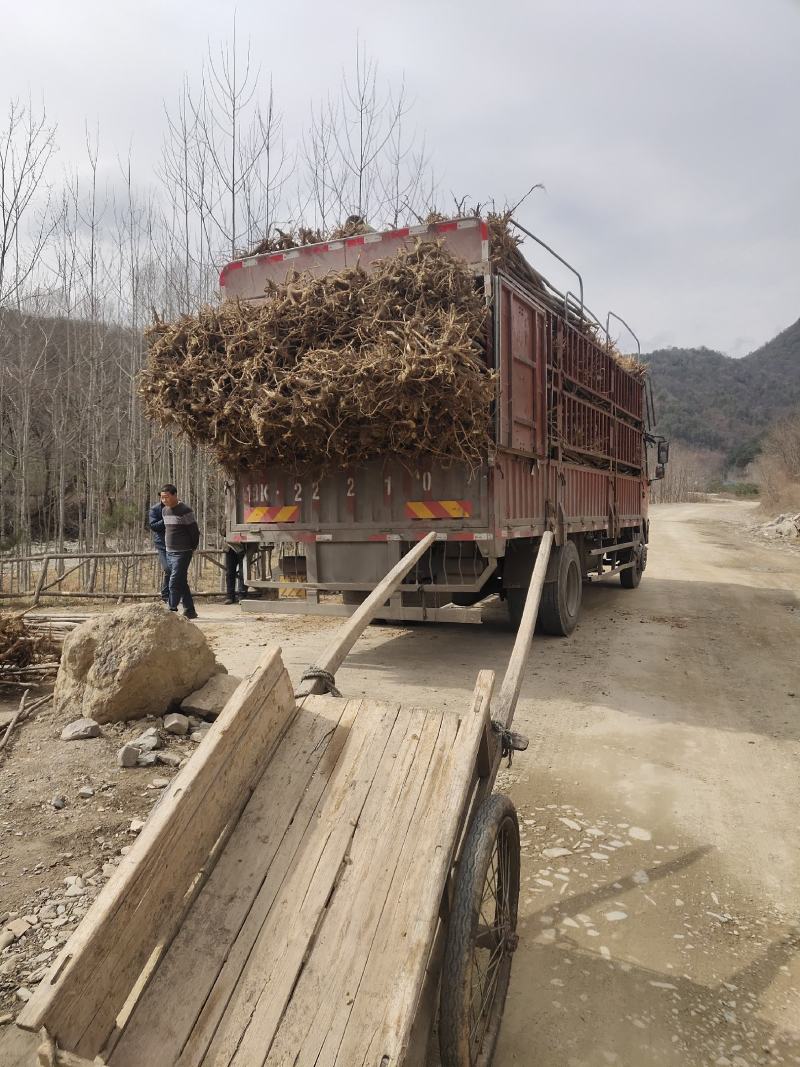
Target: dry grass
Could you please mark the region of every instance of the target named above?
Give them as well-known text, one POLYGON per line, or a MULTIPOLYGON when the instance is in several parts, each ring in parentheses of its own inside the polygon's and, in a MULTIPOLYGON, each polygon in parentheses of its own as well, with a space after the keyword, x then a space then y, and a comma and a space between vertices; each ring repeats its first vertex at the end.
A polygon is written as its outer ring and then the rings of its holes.
POLYGON ((624 370, 638 379, 643 380, 647 374, 647 365, 636 356, 631 354, 622 354, 612 348, 610 351, 612 356, 618 365, 624 370))

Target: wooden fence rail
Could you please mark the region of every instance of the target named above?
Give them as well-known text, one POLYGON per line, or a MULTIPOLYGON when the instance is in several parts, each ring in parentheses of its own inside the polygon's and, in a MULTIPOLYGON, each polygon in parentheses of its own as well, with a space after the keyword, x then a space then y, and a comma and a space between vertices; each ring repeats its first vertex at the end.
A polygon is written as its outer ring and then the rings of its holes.
MULTIPOLYGON (((31 600, 34 605, 43 597, 98 599, 151 599, 159 595, 163 574, 157 552, 147 551, 48 553, 13 556, 0 556, 0 600, 31 600)), ((194 554, 190 574, 193 596, 218 596, 225 588, 223 550, 200 550, 194 554)))

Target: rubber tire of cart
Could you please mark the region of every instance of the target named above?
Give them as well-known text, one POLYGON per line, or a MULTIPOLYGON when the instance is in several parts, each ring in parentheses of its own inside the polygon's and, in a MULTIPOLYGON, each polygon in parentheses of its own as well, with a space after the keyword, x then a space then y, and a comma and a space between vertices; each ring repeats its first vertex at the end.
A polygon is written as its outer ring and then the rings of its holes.
POLYGON ((635 562, 633 567, 620 572, 620 582, 622 586, 627 589, 633 589, 638 587, 640 583, 646 563, 646 547, 639 545, 631 549, 628 558, 625 562, 635 562))
POLYGON ((452 907, 449 914, 440 993, 439 1042, 442 1067, 490 1067, 497 1043, 510 977, 512 954, 515 947, 520 878, 520 849, 519 828, 516 811, 511 799, 499 793, 486 798, 477 812, 466 838, 457 868, 452 907), (472 993, 473 955, 478 934, 484 888, 497 841, 504 834, 508 849, 508 886, 505 933, 509 945, 501 957, 495 991, 481 1047, 477 1050, 470 1047, 470 1008, 472 993))
POLYGON ((568 636, 574 631, 579 618, 582 596, 582 578, 580 558, 576 545, 571 541, 567 541, 564 545, 553 550, 556 557, 554 567, 556 574, 555 580, 544 582, 539 611, 539 622, 542 630, 548 634, 558 636, 568 636))

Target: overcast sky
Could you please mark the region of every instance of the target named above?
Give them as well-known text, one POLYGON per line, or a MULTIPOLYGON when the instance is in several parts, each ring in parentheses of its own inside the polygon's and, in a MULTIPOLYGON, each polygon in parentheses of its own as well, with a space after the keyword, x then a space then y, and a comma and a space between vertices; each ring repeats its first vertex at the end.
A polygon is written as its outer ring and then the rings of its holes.
MULTIPOLYGON (((397 83, 404 73, 417 125, 425 134, 442 191, 513 202, 535 181, 547 186, 526 201, 519 218, 583 272, 588 305, 602 318, 609 307, 624 316, 638 332, 645 350, 668 345, 704 345, 742 356, 800 317, 800 0, 459 0, 404 0, 400 3, 241 0, 236 6, 239 35, 249 38, 265 77, 271 76, 288 137, 305 121, 310 101, 335 87, 360 35, 387 80, 397 83)), ((85 121, 98 122, 107 160, 131 150, 139 181, 146 181, 158 158, 164 126, 162 105, 175 99, 184 73, 195 80, 209 43, 229 37, 234 7, 223 2, 160 0, 30 0, 23 4, 4 3, 0 44, 0 106, 16 95, 44 102, 59 131, 59 167, 80 159, 85 121)), ((543 259, 532 257, 553 280, 569 286, 571 279, 543 259)))

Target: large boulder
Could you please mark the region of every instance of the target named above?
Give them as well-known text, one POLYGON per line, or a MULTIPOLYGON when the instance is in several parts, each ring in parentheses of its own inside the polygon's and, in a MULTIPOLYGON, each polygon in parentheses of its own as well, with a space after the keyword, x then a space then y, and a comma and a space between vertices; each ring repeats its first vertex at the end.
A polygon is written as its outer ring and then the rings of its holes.
POLYGON ((161 713, 204 685, 213 676, 227 671, 216 659, 202 631, 189 621, 156 603, 122 608, 87 621, 76 628, 66 637, 54 692, 55 709, 71 718, 82 716, 103 723, 134 719, 161 713))

